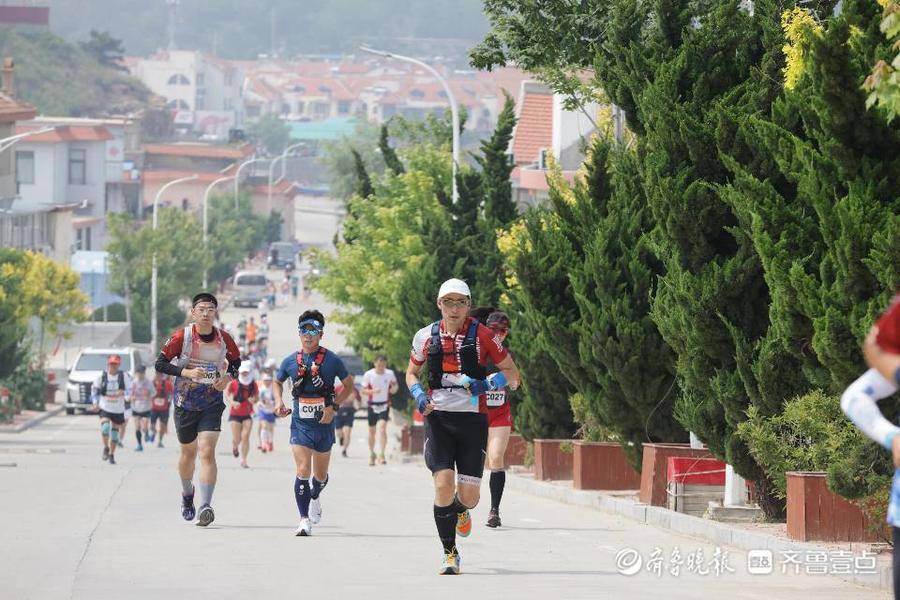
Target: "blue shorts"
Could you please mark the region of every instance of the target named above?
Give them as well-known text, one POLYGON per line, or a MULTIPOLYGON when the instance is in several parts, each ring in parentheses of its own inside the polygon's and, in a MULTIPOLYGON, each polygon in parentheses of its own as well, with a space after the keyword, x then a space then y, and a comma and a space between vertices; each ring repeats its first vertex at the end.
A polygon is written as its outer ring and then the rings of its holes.
POLYGON ((335 432, 333 423, 325 426, 317 425, 308 426, 299 424, 296 420, 292 420, 290 429, 291 433, 290 442, 291 445, 298 445, 312 449, 316 452, 323 453, 330 451, 335 442, 335 432))
POLYGON ((273 423, 276 421, 276 417, 274 413, 268 413, 260 411, 258 414, 258 417, 261 422, 269 423, 273 423))

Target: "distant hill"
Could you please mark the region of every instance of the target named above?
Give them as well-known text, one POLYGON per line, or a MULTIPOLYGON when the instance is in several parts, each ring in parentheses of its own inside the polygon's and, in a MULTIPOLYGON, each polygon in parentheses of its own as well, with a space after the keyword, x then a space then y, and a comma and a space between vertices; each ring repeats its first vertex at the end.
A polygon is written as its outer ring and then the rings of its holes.
POLYGON ((116 69, 102 65, 79 47, 47 31, 34 31, 22 32, 4 26, 0 31, 0 56, 15 59, 15 96, 35 105, 42 115, 85 117, 130 113, 143 107, 152 95, 141 82, 116 69))
MULTIPOLYGON (((179 48, 212 52, 227 58, 254 58, 259 54, 269 53, 273 14, 276 51, 283 56, 293 56, 300 53, 340 53, 354 50, 363 42, 395 51, 434 56, 439 55, 455 57, 464 65, 467 50, 488 31, 488 23, 482 12, 482 0, 180 0, 175 40, 179 48)), ((85 40, 91 29, 103 30, 124 41, 126 52, 133 55, 146 55, 167 45, 167 6, 165 0, 54 0, 51 6, 51 30, 71 41, 85 40)))

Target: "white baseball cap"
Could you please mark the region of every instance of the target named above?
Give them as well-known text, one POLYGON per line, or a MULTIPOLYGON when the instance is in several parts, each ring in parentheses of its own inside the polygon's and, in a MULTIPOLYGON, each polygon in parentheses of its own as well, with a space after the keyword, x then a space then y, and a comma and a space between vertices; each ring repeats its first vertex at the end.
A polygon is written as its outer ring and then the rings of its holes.
POLYGON ((250 373, 251 371, 251 365, 249 361, 246 361, 242 362, 239 368, 239 373, 250 373))
POLYGON ((438 300, 449 294, 454 293, 460 294, 469 297, 471 296, 469 286, 461 279, 452 278, 444 282, 440 287, 438 294, 438 300))

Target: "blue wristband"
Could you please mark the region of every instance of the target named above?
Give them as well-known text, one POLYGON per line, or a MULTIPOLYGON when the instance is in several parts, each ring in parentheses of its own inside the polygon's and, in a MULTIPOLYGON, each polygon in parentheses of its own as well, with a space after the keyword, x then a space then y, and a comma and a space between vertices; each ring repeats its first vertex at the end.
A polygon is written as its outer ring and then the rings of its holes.
POLYGON ((498 390, 504 387, 509 383, 504 373, 499 372, 494 374, 493 374, 487 378, 487 381, 491 390, 498 390))

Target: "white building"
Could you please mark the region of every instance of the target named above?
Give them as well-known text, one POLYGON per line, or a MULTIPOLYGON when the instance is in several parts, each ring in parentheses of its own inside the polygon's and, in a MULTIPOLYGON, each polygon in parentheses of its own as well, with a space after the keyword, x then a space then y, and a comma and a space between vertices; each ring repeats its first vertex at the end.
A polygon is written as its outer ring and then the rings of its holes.
POLYGON ((227 139, 229 130, 239 126, 243 121, 242 94, 243 75, 237 65, 195 51, 163 50, 148 58, 130 58, 124 62, 130 71, 155 93, 165 98, 169 106, 175 113, 176 126, 216 139, 227 139))
POLYGON ((19 134, 55 126, 52 131, 33 135, 22 140, 14 148, 18 194, 23 201, 38 205, 57 206, 78 204, 73 221, 73 250, 102 250, 106 243, 106 213, 137 212, 140 205, 140 186, 131 164, 126 159, 126 151, 132 151, 137 143, 133 123, 126 119, 84 119, 42 117, 21 123, 16 128, 19 134))

